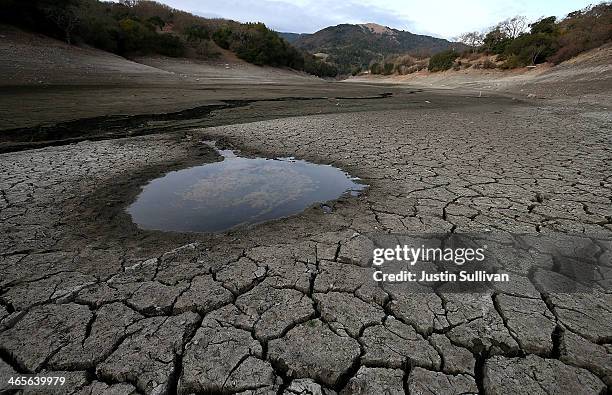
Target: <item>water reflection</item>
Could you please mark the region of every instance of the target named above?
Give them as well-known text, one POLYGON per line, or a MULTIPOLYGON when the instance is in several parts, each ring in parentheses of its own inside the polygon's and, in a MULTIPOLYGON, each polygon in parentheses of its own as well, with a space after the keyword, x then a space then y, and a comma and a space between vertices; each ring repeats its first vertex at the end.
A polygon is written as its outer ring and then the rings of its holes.
POLYGON ((239 157, 231 151, 219 151, 224 157, 223 161, 203 165, 170 173, 149 183, 128 210, 136 224, 143 229, 189 232, 221 232, 240 225, 253 224, 296 214, 315 203, 333 200, 346 193, 357 194, 367 187, 340 169, 326 165, 319 165, 291 158, 272 159, 239 157))

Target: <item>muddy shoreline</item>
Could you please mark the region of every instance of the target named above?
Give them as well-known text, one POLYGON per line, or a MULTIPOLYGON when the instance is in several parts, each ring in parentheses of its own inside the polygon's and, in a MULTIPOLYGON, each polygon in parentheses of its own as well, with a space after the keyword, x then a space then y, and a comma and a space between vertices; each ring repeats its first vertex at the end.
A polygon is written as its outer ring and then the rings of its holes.
MULTIPOLYGON (((193 126, 181 127, 173 127, 168 122, 175 121, 201 120, 214 111, 227 110, 247 106, 253 103, 264 102, 306 101, 351 100, 356 101, 365 100, 383 99, 394 95, 388 91, 374 96, 336 97, 282 97, 273 99, 231 100, 222 100, 223 104, 202 106, 174 112, 154 114, 123 115, 104 116, 57 123, 53 125, 0 130, 0 153, 9 152, 75 143, 87 140, 96 141, 110 139, 179 131, 185 129, 193 128, 193 126), (159 122, 164 122, 163 126, 158 126, 159 122)), ((264 114, 261 119, 269 119, 264 114)), ((217 124, 223 124, 222 120, 217 124)))
MULTIPOLYGON (((317 204, 298 214, 254 225, 240 226, 221 233, 203 233, 149 230, 140 229, 132 220, 126 209, 136 198, 147 183, 170 172, 219 161, 224 159, 207 142, 214 141, 217 148, 238 151, 242 157, 274 157, 259 150, 233 143, 230 139, 202 131, 192 130, 178 133, 165 134, 163 138, 173 140, 181 149, 179 155, 154 165, 145 165, 128 172, 101 182, 99 187, 86 193, 82 198, 76 199, 63 205, 63 222, 68 228, 78 230, 74 237, 65 237, 66 248, 75 249, 75 241, 82 243, 84 247, 91 243, 102 245, 113 244, 127 251, 139 251, 147 256, 158 254, 189 243, 216 244, 233 244, 237 240, 241 240, 251 246, 257 245, 257 241, 252 236, 257 233, 258 228, 278 227, 282 229, 283 224, 298 219, 308 221, 309 217, 315 216, 321 218, 327 213, 317 204)), ((335 206, 350 205, 352 201, 367 199, 367 189, 358 197, 342 196, 333 201, 323 202, 331 211, 335 206)), ((326 159, 322 157, 314 163, 329 164, 326 159)), ((360 180, 366 184, 368 180, 360 180)))
MULTIPOLYGON (((407 88, 389 85, 373 86, 366 84, 353 84, 330 83, 323 88, 309 89, 316 94, 305 96, 290 96, 286 94, 294 89, 290 87, 275 88, 280 89, 278 94, 265 88, 256 98, 239 99, 225 98, 217 92, 215 100, 206 99, 207 104, 195 107, 177 102, 168 105, 167 110, 178 105, 181 109, 151 113, 144 112, 137 103, 130 103, 128 107, 116 110, 112 114, 89 117, 78 117, 82 114, 103 112, 102 108, 96 110, 95 104, 88 103, 91 94, 85 86, 72 88, 73 100, 83 101, 83 105, 72 109, 70 114, 62 117, 70 119, 57 122, 47 122, 33 126, 0 129, 0 153, 10 152, 76 143, 87 140, 94 141, 165 133, 184 132, 192 129, 305 115, 328 114, 402 108, 425 108, 432 98, 445 97, 437 106, 452 107, 469 106, 471 101, 477 99, 513 104, 520 102, 515 98, 502 96, 480 97, 474 92, 449 92, 407 88)), ((51 86, 41 91, 26 89, 41 101, 51 92, 61 95, 62 88, 51 86)), ((25 115, 26 108, 17 108, 9 115, 26 125, 32 122, 25 115)), ((119 103, 131 96, 144 93, 127 89, 118 93, 119 103)), ((45 118, 48 113, 54 119, 58 118, 53 109, 42 108, 34 112, 45 118)), ((18 100, 21 93, 16 93, 13 99, 18 100)), ((189 94, 193 94, 199 89, 192 89, 189 94)), ((303 86, 294 90, 299 93, 303 86)), ((6 98, 12 97, 8 90, 6 98)), ((0 113, 0 125, 3 118, 0 113)), ((160 93, 165 91, 156 89, 160 93)))

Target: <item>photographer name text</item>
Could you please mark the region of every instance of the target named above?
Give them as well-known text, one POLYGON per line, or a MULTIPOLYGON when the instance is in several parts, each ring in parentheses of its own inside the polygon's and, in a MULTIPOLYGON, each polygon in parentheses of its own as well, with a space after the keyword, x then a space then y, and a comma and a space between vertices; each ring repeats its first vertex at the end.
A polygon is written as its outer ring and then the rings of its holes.
POLYGON ((479 248, 430 248, 423 246, 416 248, 405 245, 398 245, 394 248, 374 248, 372 263, 378 270, 373 271, 373 279, 377 282, 481 282, 509 282, 510 278, 508 273, 490 273, 484 270, 476 270, 472 271, 462 270, 457 273, 446 270, 444 271, 432 272, 424 270, 417 271, 405 270, 400 270, 393 273, 387 273, 380 270, 385 263, 393 262, 411 266, 415 266, 419 262, 440 262, 461 266, 467 263, 477 264, 484 262, 486 246, 479 248))

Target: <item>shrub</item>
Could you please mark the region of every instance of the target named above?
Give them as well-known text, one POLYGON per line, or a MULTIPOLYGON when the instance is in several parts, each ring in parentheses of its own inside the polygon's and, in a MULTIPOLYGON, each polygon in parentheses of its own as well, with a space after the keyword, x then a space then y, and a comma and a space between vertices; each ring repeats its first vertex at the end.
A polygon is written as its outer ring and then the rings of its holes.
POLYGON ((516 55, 512 55, 505 57, 505 60, 500 66, 501 69, 510 69, 520 67, 522 67, 522 63, 516 55))
POLYGON ((429 63, 428 69, 434 72, 447 70, 453 67, 454 60, 460 55, 453 50, 448 50, 434 55, 430 58, 429 63))
POLYGON ((512 56, 513 67, 522 67, 544 62, 546 58, 554 54, 557 48, 557 43, 555 37, 549 33, 543 33, 524 34, 514 39, 505 51, 508 56, 507 64, 512 56))
POLYGON ((231 42, 231 40, 233 33, 231 28, 224 26, 214 32, 212 36, 214 42, 220 47, 224 49, 229 49, 231 42))
POLYGON ((97 48, 114 53, 119 53, 119 45, 118 43, 120 34, 118 28, 110 27, 102 23, 96 23, 91 25, 86 29, 79 29, 79 36, 87 43, 97 48))
POLYGON ((411 74, 416 72, 420 70, 418 65, 413 65, 415 66, 410 66, 406 68, 402 69, 402 74, 411 74))
POLYGON ((385 63, 383 67, 382 74, 385 75, 391 75, 393 72, 395 68, 395 65, 392 63, 385 63))
POLYGON ((166 23, 165 22, 161 17, 157 16, 154 16, 149 18, 148 17, 147 22, 150 24, 157 27, 159 30, 163 29, 166 23))
POLYGON ((136 52, 147 52, 150 47, 150 41, 154 34, 151 30, 134 18, 126 17, 119 21, 120 35, 119 51, 123 53, 136 52))
POLYGON ((196 57, 200 58, 209 59, 214 59, 220 57, 221 53, 215 48, 217 48, 212 41, 208 40, 204 40, 198 43, 191 43, 190 47, 192 48, 194 53, 196 57))
POLYGON ((464 51, 460 56, 468 61, 473 61, 477 59, 482 55, 477 52, 469 51, 464 51))
POLYGON ((495 69, 497 68, 497 64, 491 60, 492 59, 486 58, 482 63, 481 67, 484 69, 495 69))
POLYGON ((395 63, 399 66, 404 66, 408 67, 413 66, 416 62, 416 60, 411 56, 407 55, 405 56, 401 56, 397 58, 396 59, 394 63, 395 63))
POLYGON ((205 26, 199 25, 192 25, 183 30, 183 34, 185 35, 188 42, 194 43, 198 43, 202 41, 202 40, 206 40, 210 39, 210 34, 208 30, 205 26))
MULTIPOLYGON (((318 59, 314 55, 304 54, 304 65, 303 70, 308 73, 323 78, 327 78, 334 77, 338 74, 338 70, 335 65, 326 62, 318 59)), ((352 75, 355 75, 360 71, 358 70, 352 75)))
POLYGON ((182 57, 185 53, 185 46, 180 38, 172 34, 167 33, 156 35, 152 40, 152 45, 151 50, 156 53, 167 56, 172 57, 182 57))

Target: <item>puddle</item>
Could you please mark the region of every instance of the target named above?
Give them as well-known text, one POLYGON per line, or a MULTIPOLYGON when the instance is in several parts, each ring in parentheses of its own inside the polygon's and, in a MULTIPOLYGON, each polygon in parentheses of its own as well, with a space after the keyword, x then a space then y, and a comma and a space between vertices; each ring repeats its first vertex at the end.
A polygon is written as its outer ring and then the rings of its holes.
MULTIPOLYGON (((232 151, 222 150, 223 161, 212 163, 172 172, 147 184, 136 200, 127 210, 140 229, 188 232, 222 232, 240 225, 255 224, 296 214, 315 204, 334 200, 345 194, 357 195, 367 187, 340 169, 327 165, 320 165, 291 158, 268 159, 264 158, 246 158, 238 156, 232 151)), ((330 206, 323 204, 322 209, 326 212, 332 210, 330 206)))

